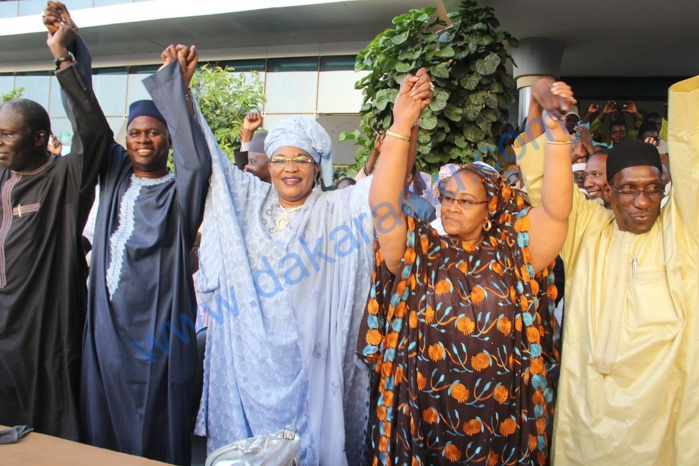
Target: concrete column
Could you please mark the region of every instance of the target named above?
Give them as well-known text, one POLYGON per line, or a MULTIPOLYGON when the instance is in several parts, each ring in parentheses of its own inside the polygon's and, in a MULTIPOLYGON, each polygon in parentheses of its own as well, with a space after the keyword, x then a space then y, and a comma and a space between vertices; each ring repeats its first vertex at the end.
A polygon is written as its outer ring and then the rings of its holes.
POLYGON ((560 66, 565 43, 556 40, 545 38, 527 38, 520 41, 519 47, 512 49, 511 54, 516 65, 513 69, 513 75, 516 80, 519 93, 519 108, 518 123, 521 127, 522 122, 527 115, 531 93, 531 85, 541 77, 550 77, 557 79, 560 75, 560 66))

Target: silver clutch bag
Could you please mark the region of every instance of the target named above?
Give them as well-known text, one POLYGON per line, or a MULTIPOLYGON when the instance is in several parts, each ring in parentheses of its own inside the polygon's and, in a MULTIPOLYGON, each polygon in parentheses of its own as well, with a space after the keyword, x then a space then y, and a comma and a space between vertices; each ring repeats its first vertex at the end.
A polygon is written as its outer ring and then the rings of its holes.
POLYGON ((207 457, 205 466, 300 466, 301 442, 297 429, 293 426, 286 426, 285 428, 275 433, 255 436, 251 438, 240 440, 224 446, 216 450, 207 457))

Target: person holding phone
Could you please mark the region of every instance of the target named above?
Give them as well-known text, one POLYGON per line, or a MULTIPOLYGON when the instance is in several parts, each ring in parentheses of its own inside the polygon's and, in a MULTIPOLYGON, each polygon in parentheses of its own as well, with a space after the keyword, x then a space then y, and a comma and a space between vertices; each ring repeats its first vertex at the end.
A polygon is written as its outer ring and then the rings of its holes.
MULTIPOLYGON (((601 112, 594 118, 586 116, 586 120, 590 121, 590 129, 594 140, 608 145, 617 144, 628 138, 636 138, 638 133, 638 129, 644 119, 638 110, 634 101, 628 100, 624 101, 620 100, 608 100, 601 112), (618 122, 623 122, 626 129, 626 136, 619 133, 613 138, 611 125, 618 122), (625 116, 627 114, 631 116, 633 125, 628 127, 625 116), (614 138, 618 141, 614 143, 614 138)), ((589 107, 599 109, 599 105, 594 104, 589 107)))

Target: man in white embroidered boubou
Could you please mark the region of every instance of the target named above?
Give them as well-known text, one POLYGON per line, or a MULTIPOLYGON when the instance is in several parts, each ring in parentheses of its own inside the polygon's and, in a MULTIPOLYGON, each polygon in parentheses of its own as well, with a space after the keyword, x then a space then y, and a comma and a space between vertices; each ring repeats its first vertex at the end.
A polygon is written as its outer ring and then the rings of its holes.
MULTIPOLYGON (((126 150, 115 142, 108 126, 101 129, 112 140, 100 172, 100 196, 88 290, 88 304, 82 361, 80 411, 82 440, 93 445, 180 465, 190 463, 192 419, 195 408, 194 384, 198 359, 194 330, 196 302, 188 257, 202 219, 211 166, 201 129, 193 114, 192 98, 188 87, 197 63, 195 47, 169 46, 162 54, 163 68, 142 82, 155 101, 137 101, 129 107, 126 150), (167 157, 172 145, 175 173, 168 172, 167 157)), ((49 46, 55 57, 65 57, 72 47, 73 66, 85 67, 84 74, 90 77, 89 53, 70 25, 74 25, 64 5, 48 2, 43 21, 49 30, 49 46)), ((79 130, 83 121, 104 116, 98 105, 88 114, 75 114, 80 141, 89 135, 79 130)))

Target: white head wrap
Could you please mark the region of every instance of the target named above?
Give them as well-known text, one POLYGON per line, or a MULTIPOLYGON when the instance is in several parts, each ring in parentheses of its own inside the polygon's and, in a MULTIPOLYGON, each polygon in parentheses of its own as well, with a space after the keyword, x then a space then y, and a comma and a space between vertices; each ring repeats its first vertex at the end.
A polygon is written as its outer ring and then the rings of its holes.
POLYGON ((281 147, 288 146, 299 148, 308 153, 320 166, 320 170, 325 186, 333 186, 332 141, 326 130, 311 117, 296 116, 282 121, 272 130, 268 134, 264 144, 265 153, 271 158, 275 151, 281 147))

